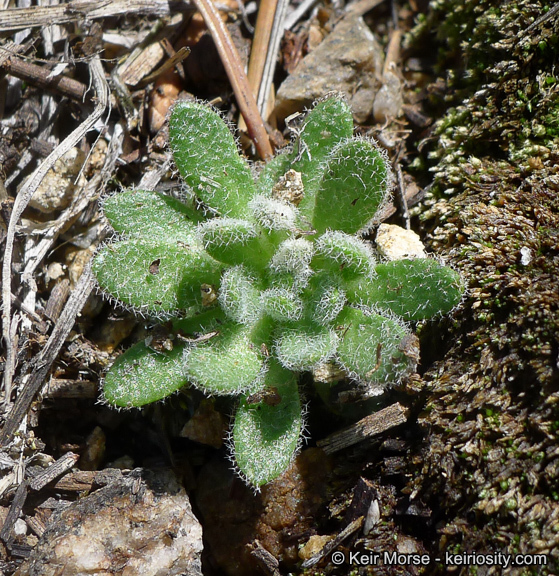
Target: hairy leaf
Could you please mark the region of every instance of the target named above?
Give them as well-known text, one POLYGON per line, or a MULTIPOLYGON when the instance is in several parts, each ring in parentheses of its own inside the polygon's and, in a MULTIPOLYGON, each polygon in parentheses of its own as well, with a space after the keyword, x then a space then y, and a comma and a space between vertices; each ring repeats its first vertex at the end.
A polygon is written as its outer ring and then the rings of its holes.
POLYGON ((178 101, 174 107, 169 122, 169 137, 176 164, 183 179, 203 202, 222 216, 237 217, 246 217, 249 200, 255 195, 256 190, 251 171, 247 163, 239 153, 234 139, 228 127, 218 113, 209 107, 198 102, 186 101, 178 101))
POLYGON ((283 369, 276 362, 271 362, 262 393, 242 398, 235 417, 232 439, 235 461, 242 475, 253 485, 259 487, 275 479, 288 467, 298 446, 302 427, 301 403, 299 395, 296 377, 291 371, 283 369))
POLYGON ((351 301, 382 310, 388 310, 409 321, 416 321, 447 313, 460 302, 464 290, 459 274, 451 268, 441 265, 433 259, 406 259, 380 264, 375 267, 375 278, 355 281, 347 291, 351 301))
POLYGON ((105 376, 103 388, 104 397, 111 404, 124 408, 139 407, 163 399, 187 384, 187 380, 183 374, 182 363, 183 346, 175 343, 171 351, 160 352, 149 347, 143 342, 139 342, 117 358, 105 376))

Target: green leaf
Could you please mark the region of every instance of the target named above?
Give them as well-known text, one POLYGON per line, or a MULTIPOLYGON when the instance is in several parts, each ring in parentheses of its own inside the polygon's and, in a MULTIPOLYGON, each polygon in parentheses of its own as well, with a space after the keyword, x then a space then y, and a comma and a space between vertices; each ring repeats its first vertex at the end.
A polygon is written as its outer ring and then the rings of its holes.
POLYGON ((338 339, 334 331, 324 327, 308 325, 281 329, 275 344, 274 352, 281 365, 287 369, 295 371, 301 371, 310 370, 332 357, 336 350, 338 339))
POLYGON ((163 399, 187 384, 187 380, 183 373, 182 360, 183 346, 176 343, 171 351, 160 352, 147 347, 144 342, 139 342, 117 358, 106 374, 103 387, 103 393, 106 400, 111 404, 121 407, 139 407, 163 399))
POLYGON ((207 393, 221 395, 228 394, 253 393, 262 387, 262 382, 265 371, 265 366, 261 355, 250 339, 250 331, 244 326, 232 323, 225 323, 218 328, 218 334, 206 342, 186 347, 184 359, 186 375, 194 385, 207 393))
POLYGON ((291 169, 301 173, 304 189, 304 195, 299 207, 304 216, 309 220, 312 215, 319 178, 323 170, 323 163, 334 147, 340 142, 352 136, 353 132, 353 120, 351 111, 347 103, 338 97, 333 96, 318 102, 314 108, 307 114, 293 150, 279 155, 266 164, 259 178, 258 185, 260 193, 270 193, 273 187, 281 176, 291 169))
POLYGON ((275 287, 262 292, 262 302, 264 311, 273 319, 279 322, 294 322, 300 320, 303 315, 303 303, 295 292, 285 288, 275 287))
POLYGON ((323 272, 311 277, 309 284, 305 290, 303 295, 303 299, 305 304, 307 318, 310 318, 314 323, 326 326, 333 322, 344 307, 346 300, 345 293, 341 288, 338 278, 327 273, 323 272))
POLYGON ((113 228, 118 232, 125 235, 129 238, 154 237, 172 237, 185 241, 190 241, 196 225, 202 217, 195 210, 176 199, 158 192, 139 190, 128 190, 109 197, 103 203, 103 211, 113 228))
POLYGON ((101 288, 126 305, 151 313, 171 313, 202 305, 201 284, 218 284, 220 275, 221 265, 195 244, 190 245, 183 240, 166 237, 149 237, 145 239, 124 240, 103 246, 95 257, 92 268, 101 288))
POLYGON ((337 351, 338 360, 345 370, 362 380, 370 382, 384 383, 397 381, 411 366, 411 360, 405 353, 406 338, 409 333, 405 328, 394 320, 377 314, 366 315, 360 310, 352 308, 345 308, 337 318, 340 334, 340 341, 337 351))
POLYGON ((375 262, 370 248, 364 241, 353 235, 349 235, 339 231, 328 231, 319 237, 315 242, 316 252, 312 265, 316 268, 322 268, 328 270, 333 274, 340 276, 347 281, 365 275, 370 277, 373 272, 375 262))
POLYGON ((374 278, 355 281, 347 290, 350 301, 383 310, 388 310, 409 321, 415 321, 430 318, 438 314, 446 314, 461 301, 463 290, 463 285, 459 274, 451 268, 441 265, 433 259, 404 259, 376 265, 374 278))
POLYGON ((314 211, 312 221, 314 229, 321 234, 329 229, 342 231, 352 235, 365 226, 373 217, 387 196, 388 166, 386 156, 371 141, 364 139, 351 139, 342 143, 335 148, 329 158, 316 195, 314 211))
POLYGON ((245 479, 254 486, 259 487, 277 478, 289 465, 298 447, 302 426, 301 404, 296 378, 293 373, 278 366, 275 362, 271 362, 269 370, 264 383, 263 400, 258 402, 258 398, 243 397, 235 417, 232 437, 233 449, 237 466, 245 479))
POLYGON ((219 303, 222 309, 230 319, 241 324, 252 325, 258 320, 261 314, 261 308, 260 295, 255 278, 251 276, 243 266, 236 266, 228 269, 223 274, 219 291, 219 303))
POLYGON ((220 115, 208 106, 198 102, 178 101, 172 111, 169 123, 169 137, 176 164, 183 179, 203 202, 222 216, 237 217, 244 217, 248 215, 247 205, 250 200, 257 192, 249 165, 240 155, 233 137, 228 127, 220 115))
POLYGON ((204 248, 211 256, 220 261, 229 264, 247 264, 263 270, 273 253, 273 248, 269 243, 267 235, 254 223, 246 220, 229 218, 216 218, 207 221, 199 226, 199 232, 204 248))
POLYGON ((331 153, 335 146, 346 139, 351 138, 353 133, 353 119, 351 110, 345 101, 337 97, 331 97, 318 102, 314 108, 309 112, 299 136, 299 141, 296 149, 297 161, 290 167, 301 173, 305 190, 304 196, 299 208, 304 216, 311 219, 315 204, 315 195, 317 191, 319 181, 324 169, 323 165, 331 153))

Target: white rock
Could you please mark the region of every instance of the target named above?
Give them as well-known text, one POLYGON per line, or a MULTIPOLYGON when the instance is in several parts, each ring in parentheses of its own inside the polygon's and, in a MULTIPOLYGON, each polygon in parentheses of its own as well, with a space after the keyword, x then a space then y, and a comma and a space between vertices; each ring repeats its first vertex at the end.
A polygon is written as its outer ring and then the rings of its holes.
POLYGON ((427 258, 424 246, 419 236, 414 232, 395 225, 381 224, 379 227, 376 238, 377 251, 388 260, 395 260, 405 258, 427 258))
POLYGON ((14 534, 17 536, 25 536, 27 533, 27 526, 26 522, 22 519, 21 518, 17 520, 16 521, 14 525, 14 534))
POLYGON ((185 492, 170 471, 152 471, 135 469, 127 477, 123 477, 62 509, 54 512, 44 533, 25 564, 21 566, 17 576, 58 576, 110 575, 129 576, 201 576, 202 528, 193 514, 185 492))
POLYGON ((532 251, 527 247, 525 246, 520 249, 520 256, 521 254, 520 263, 524 266, 526 266, 530 264, 532 260, 532 251))

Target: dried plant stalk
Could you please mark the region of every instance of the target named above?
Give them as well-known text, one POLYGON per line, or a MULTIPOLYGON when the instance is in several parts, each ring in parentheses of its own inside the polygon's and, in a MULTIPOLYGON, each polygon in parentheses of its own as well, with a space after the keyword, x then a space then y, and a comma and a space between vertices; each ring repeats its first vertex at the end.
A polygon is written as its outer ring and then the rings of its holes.
POLYGON ((255 145, 257 152, 262 159, 267 160, 271 158, 273 154, 266 130, 258 109, 239 55, 225 26, 211 0, 195 0, 195 3, 211 33, 233 89, 242 115, 246 123, 248 132, 255 145))

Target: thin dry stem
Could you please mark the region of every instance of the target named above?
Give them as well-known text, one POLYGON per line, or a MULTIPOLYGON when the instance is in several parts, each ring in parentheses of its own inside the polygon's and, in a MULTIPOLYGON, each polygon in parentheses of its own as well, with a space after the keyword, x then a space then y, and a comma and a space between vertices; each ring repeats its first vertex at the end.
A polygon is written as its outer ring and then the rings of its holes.
POLYGON ((17 223, 35 192, 50 169, 54 166, 55 162, 75 146, 102 116, 109 102, 109 92, 99 56, 94 56, 90 63, 90 70, 97 97, 97 104, 91 115, 60 143, 26 182, 15 199, 6 237, 4 257, 2 271, 2 322, 3 336, 6 346, 6 368, 4 372, 3 384, 5 395, 4 402, 9 405, 12 386, 16 352, 10 328, 12 324, 11 309, 11 293, 12 261, 16 229, 17 223))
POLYGON ((257 152, 262 159, 267 160, 271 158, 273 154, 269 139, 259 112, 238 52, 224 24, 211 0, 195 0, 196 5, 211 33, 233 89, 242 115, 246 123, 249 135, 255 145, 257 152))

